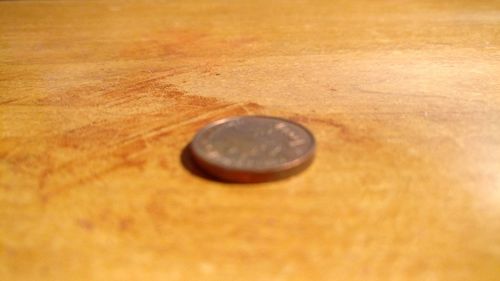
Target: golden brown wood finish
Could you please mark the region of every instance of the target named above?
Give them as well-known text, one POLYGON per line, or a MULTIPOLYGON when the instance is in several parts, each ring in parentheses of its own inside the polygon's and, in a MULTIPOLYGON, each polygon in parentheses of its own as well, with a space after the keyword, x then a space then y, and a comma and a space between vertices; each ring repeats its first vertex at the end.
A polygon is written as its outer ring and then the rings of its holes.
POLYGON ((105 1, 0 1, 0 280, 500 280, 500 1, 387 1, 105 1), (198 128, 215 119, 240 114, 267 114, 299 120, 316 134, 318 145, 316 161, 307 171, 290 179, 257 185, 228 185, 204 178, 182 165, 182 151, 198 128))

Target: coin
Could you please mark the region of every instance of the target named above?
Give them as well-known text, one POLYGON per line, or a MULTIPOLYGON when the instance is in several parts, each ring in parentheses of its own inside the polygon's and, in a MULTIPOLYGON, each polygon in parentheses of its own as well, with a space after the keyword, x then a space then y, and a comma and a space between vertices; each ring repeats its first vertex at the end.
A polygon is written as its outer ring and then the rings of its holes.
POLYGON ((259 182, 283 178, 303 170, 312 162, 315 150, 315 139, 311 132, 300 124, 281 118, 265 116, 240 116, 222 119, 214 122, 201 129, 195 136, 190 146, 191 153, 196 164, 203 170, 215 177, 225 181, 234 182, 259 182))

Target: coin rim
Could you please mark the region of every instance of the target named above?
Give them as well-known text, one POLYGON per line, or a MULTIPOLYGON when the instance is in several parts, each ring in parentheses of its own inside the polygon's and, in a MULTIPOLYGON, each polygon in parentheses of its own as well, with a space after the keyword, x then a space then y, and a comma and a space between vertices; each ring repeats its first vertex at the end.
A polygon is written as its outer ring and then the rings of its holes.
POLYGON ((190 150, 196 161, 203 168, 208 168, 210 173, 217 177, 220 177, 226 179, 235 179, 239 181, 239 177, 243 175, 250 177, 254 176, 261 177, 270 176, 276 173, 278 177, 282 174, 290 170, 293 170, 303 165, 307 166, 311 163, 315 153, 316 147, 316 140, 311 131, 300 123, 285 118, 262 115, 243 115, 224 118, 211 122, 198 131, 194 137, 190 145, 190 150), (222 124, 235 120, 246 118, 261 118, 278 120, 295 125, 303 129, 310 138, 311 142, 310 148, 303 154, 297 158, 273 168, 268 168, 264 170, 252 170, 232 167, 221 163, 211 161, 201 153, 199 153, 199 145, 195 145, 200 142, 200 139, 204 133, 213 128, 222 124), (235 178, 231 177, 228 173, 236 173, 235 178), (210 167, 205 167, 207 165, 210 167))

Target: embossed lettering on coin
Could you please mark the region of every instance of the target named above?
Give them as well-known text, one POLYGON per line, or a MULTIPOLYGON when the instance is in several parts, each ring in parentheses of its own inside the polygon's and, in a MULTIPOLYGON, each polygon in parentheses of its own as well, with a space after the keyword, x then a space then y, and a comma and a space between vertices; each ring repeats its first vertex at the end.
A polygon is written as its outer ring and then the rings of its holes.
POLYGON ((314 157, 315 143, 313 135, 304 127, 294 122, 279 118, 263 116, 242 116, 219 120, 200 130, 191 143, 191 151, 194 159, 201 168, 218 178, 229 181, 244 182, 254 182, 270 180, 284 177, 300 171, 309 165, 314 157))

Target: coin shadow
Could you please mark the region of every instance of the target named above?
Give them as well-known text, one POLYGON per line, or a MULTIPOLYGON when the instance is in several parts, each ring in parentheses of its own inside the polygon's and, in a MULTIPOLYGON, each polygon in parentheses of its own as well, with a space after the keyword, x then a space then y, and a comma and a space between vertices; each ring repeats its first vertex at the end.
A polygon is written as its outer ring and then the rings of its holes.
POLYGON ((208 174, 199 168, 194 161, 192 157, 191 151, 190 149, 191 143, 188 143, 182 150, 180 156, 180 161, 184 168, 188 171, 193 175, 198 177, 212 181, 222 182, 224 182, 219 179, 216 178, 208 174))

